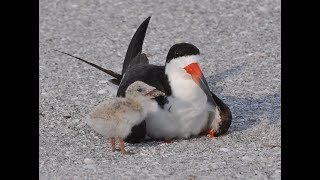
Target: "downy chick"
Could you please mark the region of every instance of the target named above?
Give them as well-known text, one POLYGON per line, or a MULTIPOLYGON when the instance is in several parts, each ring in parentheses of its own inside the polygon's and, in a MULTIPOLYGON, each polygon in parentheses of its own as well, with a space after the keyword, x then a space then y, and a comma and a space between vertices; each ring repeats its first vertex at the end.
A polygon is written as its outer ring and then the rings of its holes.
POLYGON ((95 131, 101 134, 110 139, 112 147, 112 152, 116 151, 115 150, 115 138, 117 137, 120 145, 121 153, 125 154, 126 153, 123 140, 125 138, 130 134, 132 127, 142 122, 146 117, 148 113, 148 110, 154 102, 156 101, 152 100, 154 92, 154 87, 149 86, 142 82, 136 81, 128 87, 126 93, 126 97, 115 97, 110 100, 105 100, 95 107, 93 111, 88 114, 87 121, 88 125, 92 127, 95 131))

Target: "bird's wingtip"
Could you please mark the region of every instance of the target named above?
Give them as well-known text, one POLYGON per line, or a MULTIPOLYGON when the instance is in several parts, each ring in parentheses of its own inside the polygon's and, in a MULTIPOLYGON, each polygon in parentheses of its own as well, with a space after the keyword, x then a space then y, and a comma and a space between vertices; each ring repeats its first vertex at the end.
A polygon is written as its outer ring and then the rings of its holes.
POLYGON ((152 15, 148 16, 145 20, 144 23, 149 23, 150 20, 152 15))

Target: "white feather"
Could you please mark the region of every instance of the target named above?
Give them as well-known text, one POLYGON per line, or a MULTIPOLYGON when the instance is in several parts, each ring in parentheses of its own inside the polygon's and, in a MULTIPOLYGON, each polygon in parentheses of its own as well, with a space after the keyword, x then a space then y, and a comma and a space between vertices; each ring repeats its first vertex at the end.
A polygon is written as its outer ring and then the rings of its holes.
POLYGON ((198 135, 208 122, 207 97, 203 91, 193 80, 190 74, 187 73, 183 68, 191 63, 197 62, 200 57, 197 55, 191 55, 193 56, 180 57, 171 61, 170 63, 166 64, 166 73, 171 86, 172 95, 168 97, 169 103, 164 106, 164 109, 157 107, 151 108, 146 120, 147 131, 148 135, 154 138, 187 138, 193 135, 198 135))
POLYGON ((187 56, 184 56, 176 58, 172 60, 168 63, 167 62, 166 67, 165 71, 167 75, 169 73, 173 71, 174 71, 179 68, 183 69, 183 68, 192 63, 197 63, 201 58, 201 56, 199 55, 191 55, 187 56))
POLYGON ((165 72, 168 76, 168 78, 171 88, 172 92, 172 96, 175 98, 180 98, 178 99, 192 101, 196 100, 200 97, 204 98, 206 96, 202 89, 195 83, 190 74, 186 72, 187 71, 183 68, 185 67, 192 63, 196 63, 200 59, 200 55, 190 55, 192 56, 180 57, 175 59, 166 64, 166 67, 165 72))
POLYGON ((108 96, 112 96, 112 97, 116 96, 117 92, 118 86, 112 83, 108 82, 106 82, 107 86, 106 84, 106 89, 107 89, 109 93, 108 92, 108 96))
POLYGON ((200 106, 196 106, 204 103, 190 103, 183 101, 179 100, 175 100, 175 101, 166 105, 163 109, 158 106, 155 108, 149 111, 148 115, 146 120, 147 132, 150 137, 157 138, 188 138, 192 135, 198 135, 205 126, 208 120, 208 111, 204 108, 200 108, 200 106))
POLYGON ((211 108, 211 112, 210 110, 209 113, 212 113, 210 117, 214 117, 213 118, 212 122, 210 118, 209 121, 211 121, 211 123, 209 125, 209 129, 211 129, 215 131, 215 132, 218 131, 219 127, 219 123, 221 122, 221 118, 218 107, 215 107, 214 111, 213 112, 211 108))

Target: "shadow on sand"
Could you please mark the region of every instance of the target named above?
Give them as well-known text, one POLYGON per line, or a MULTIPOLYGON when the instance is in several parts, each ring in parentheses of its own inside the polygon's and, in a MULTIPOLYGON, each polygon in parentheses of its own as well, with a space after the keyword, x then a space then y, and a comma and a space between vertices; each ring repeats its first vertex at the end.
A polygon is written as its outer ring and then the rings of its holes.
POLYGON ((279 123, 280 119, 280 110, 281 108, 280 93, 267 94, 259 96, 258 98, 251 97, 247 97, 243 98, 234 96, 222 96, 220 95, 223 90, 223 87, 218 87, 216 84, 221 81, 224 81, 225 77, 234 76, 240 73, 243 68, 248 64, 244 63, 240 65, 236 66, 214 75, 210 75, 207 79, 210 86, 213 87, 211 90, 230 107, 232 114, 233 118, 232 123, 230 129, 232 131, 241 131, 252 128, 254 126, 259 124, 262 119, 268 119, 270 124, 275 124, 279 123))

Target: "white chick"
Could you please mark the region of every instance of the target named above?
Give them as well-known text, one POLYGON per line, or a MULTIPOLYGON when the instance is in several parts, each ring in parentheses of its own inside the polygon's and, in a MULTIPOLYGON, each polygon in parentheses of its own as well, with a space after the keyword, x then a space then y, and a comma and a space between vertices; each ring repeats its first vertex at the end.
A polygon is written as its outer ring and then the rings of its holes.
POLYGON ((88 114, 87 121, 88 125, 92 127, 95 131, 101 134, 110 139, 112 147, 112 152, 116 151, 115 150, 115 138, 117 137, 120 145, 121 153, 126 154, 123 140, 128 136, 131 131, 132 127, 141 123, 146 117, 148 113, 148 109, 156 102, 152 100, 154 92, 154 87, 149 86, 143 82, 137 81, 128 87, 126 93, 126 97, 114 97, 110 100, 107 100, 102 102, 94 108, 94 110, 88 114))

